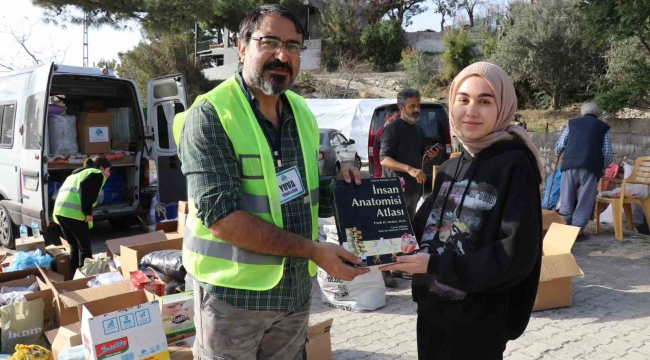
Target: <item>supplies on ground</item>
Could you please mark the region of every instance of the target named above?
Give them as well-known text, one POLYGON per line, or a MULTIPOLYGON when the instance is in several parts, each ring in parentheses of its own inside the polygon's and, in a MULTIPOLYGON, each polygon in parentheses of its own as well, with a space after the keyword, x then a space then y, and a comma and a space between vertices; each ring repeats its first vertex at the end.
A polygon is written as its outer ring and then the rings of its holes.
POLYGON ((44 254, 40 249, 36 249, 38 250, 26 252, 20 251, 16 253, 12 258, 10 264, 2 271, 9 272, 21 270, 38 268, 37 266, 47 269, 49 269, 53 259, 49 254, 44 254))
POLYGON ((109 259, 105 258, 88 258, 84 260, 84 264, 79 270, 85 277, 95 275, 106 273, 110 271, 109 264, 109 259))
POLYGON ((163 250, 159 251, 155 251, 147 254, 140 260, 140 267, 152 267, 163 274, 179 282, 183 282, 187 273, 182 264, 182 250, 163 250))
POLYGON ((175 342, 192 336, 196 333, 194 322, 194 305, 193 300, 194 298, 193 291, 161 297, 161 307, 162 323, 165 334, 169 343, 175 342))
POLYGON ((23 344, 47 346, 47 343, 44 334, 44 309, 45 307, 43 299, 37 299, 30 301, 18 302, 7 305, 0 308, 0 325, 1 353, 12 353, 17 345, 23 344))
MULTIPOLYGON (((321 291, 321 298, 324 304, 333 307, 345 310, 358 312, 375 310, 386 305, 386 290, 381 271, 374 271, 357 277, 351 281, 345 281, 330 275, 319 266, 317 274, 317 278, 321 291)), ((339 245, 337 229, 335 225, 324 225, 323 227, 327 242, 339 245)))
POLYGON ((119 283, 125 280, 121 273, 114 271, 115 272, 110 272, 97 275, 95 278, 87 282, 88 288, 119 283))
POLYGON ((54 360, 52 354, 49 350, 42 346, 36 345, 16 345, 14 354, 7 359, 14 360, 54 360))

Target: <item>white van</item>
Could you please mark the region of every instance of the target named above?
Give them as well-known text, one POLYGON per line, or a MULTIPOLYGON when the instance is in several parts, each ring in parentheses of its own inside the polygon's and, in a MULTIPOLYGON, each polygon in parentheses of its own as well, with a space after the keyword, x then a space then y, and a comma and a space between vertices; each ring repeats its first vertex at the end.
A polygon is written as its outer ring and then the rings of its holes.
POLYGON ((6 247, 14 247, 14 238, 18 236, 18 226, 23 223, 28 227, 35 218, 42 232, 47 233, 54 225, 52 215, 56 185, 60 185, 73 170, 80 167, 83 155, 71 158, 51 153, 49 131, 54 112, 65 110, 65 115, 76 115, 89 110, 88 106, 95 106, 94 111, 112 113, 109 130, 110 146, 109 159, 114 158, 112 171, 116 171, 115 198, 96 207, 93 212, 96 221, 109 220, 114 228, 125 228, 139 222, 137 217, 148 212, 152 197, 157 192, 159 203, 171 203, 186 199, 186 182, 181 172, 172 133, 173 115, 187 108, 186 89, 182 75, 175 75, 149 80, 147 88, 147 117, 143 112, 141 100, 134 81, 116 77, 114 73, 106 69, 66 66, 53 63, 0 74, 0 244, 6 247), (156 188, 149 186, 149 161, 154 162, 158 180, 156 188))

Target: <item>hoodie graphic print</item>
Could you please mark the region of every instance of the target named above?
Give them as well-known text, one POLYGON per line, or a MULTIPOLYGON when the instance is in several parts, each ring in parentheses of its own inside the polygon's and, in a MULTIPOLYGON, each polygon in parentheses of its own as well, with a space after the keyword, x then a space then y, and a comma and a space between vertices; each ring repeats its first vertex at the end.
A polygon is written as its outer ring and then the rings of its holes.
MULTIPOLYGON (((443 183, 427 220, 422 237, 420 247, 425 251, 429 252, 436 251, 441 255, 445 249, 455 251, 460 255, 476 250, 476 237, 482 223, 482 212, 491 210, 497 202, 498 197, 496 187, 486 183, 477 183, 473 181, 464 180, 454 183, 447 181, 443 183), (445 201, 444 214, 441 222, 440 217, 445 201)), ((464 292, 434 281, 431 286, 431 291, 443 297, 459 300, 464 298, 464 292)))

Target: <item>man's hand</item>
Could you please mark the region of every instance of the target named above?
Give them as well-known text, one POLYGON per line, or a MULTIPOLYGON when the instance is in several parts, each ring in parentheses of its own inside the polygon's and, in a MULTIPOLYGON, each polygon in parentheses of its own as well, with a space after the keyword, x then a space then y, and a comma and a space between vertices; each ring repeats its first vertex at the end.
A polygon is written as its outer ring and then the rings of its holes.
POLYGON ((339 172, 338 176, 339 180, 341 177, 346 183, 350 183, 354 178, 356 185, 361 185, 361 181, 362 177, 361 173, 358 168, 355 167, 353 163, 343 163, 339 172))
POLYGON ((343 260, 356 264, 361 264, 361 259, 355 256, 338 245, 330 243, 314 243, 315 247, 311 260, 324 270, 330 275, 346 281, 351 281, 357 276, 368 273, 371 270, 367 269, 355 268, 351 266, 344 264, 343 260))
POLYGON ((93 220, 93 215, 86 215, 85 222, 92 222, 93 220))
POLYGON ((420 169, 412 168, 414 167, 409 167, 407 171, 409 175, 415 178, 419 184, 426 182, 426 176, 424 172, 420 169))
POLYGON ((435 158, 438 154, 440 150, 437 146, 436 148, 430 149, 425 152, 426 156, 431 159, 435 158))

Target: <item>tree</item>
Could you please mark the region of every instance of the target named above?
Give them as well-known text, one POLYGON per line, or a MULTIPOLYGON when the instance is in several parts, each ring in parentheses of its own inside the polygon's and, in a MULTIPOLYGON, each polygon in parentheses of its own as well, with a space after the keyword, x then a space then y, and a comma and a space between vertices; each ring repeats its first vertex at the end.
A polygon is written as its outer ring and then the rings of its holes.
POLYGON ((593 43, 587 40, 585 36, 587 29, 580 14, 568 0, 545 0, 532 7, 524 3, 514 3, 511 9, 512 25, 506 24, 506 34, 498 44, 496 52, 491 60, 500 65, 510 74, 514 81, 528 82, 551 97, 551 107, 555 110, 560 109, 562 97, 571 94, 584 94, 588 83, 597 70, 597 56, 593 49, 593 43))
POLYGON ((440 32, 444 31, 445 17, 453 18, 458 10, 458 0, 432 0, 434 7, 434 12, 441 14, 441 23, 440 32))
POLYGON ((323 10, 320 24, 323 43, 323 48, 321 52, 321 66, 330 71, 338 69, 340 59, 359 59, 361 56, 361 48, 359 40, 362 33, 360 20, 357 15, 357 11, 359 4, 352 1, 333 1, 323 10))
POLYGON ((463 69, 475 61, 474 50, 473 51, 474 44, 466 31, 456 29, 446 32, 443 38, 445 50, 441 56, 442 66, 443 64, 442 75, 444 80, 450 81, 463 69))
POLYGON ((0 31, 0 39, 7 39, 2 41, 4 55, 0 56, 0 71, 11 71, 22 67, 36 65, 51 62, 63 62, 65 58, 67 50, 56 49, 51 45, 49 49, 38 47, 32 44, 32 31, 35 23, 30 23, 28 18, 24 18, 18 23, 9 24, 9 19, 0 31), (15 52, 12 50, 15 46, 15 52), (8 54, 13 53, 13 55, 8 54))
POLYGON ((589 35, 593 38, 601 42, 605 42, 613 38, 616 40, 622 40, 631 37, 636 38, 650 55, 650 0, 628 0, 624 1, 604 0, 579 0, 578 7, 583 15, 588 26, 589 35))
POLYGON ((115 59, 107 60, 102 58, 97 64, 97 67, 101 68, 105 68, 114 71, 116 71, 118 66, 118 61, 115 59))
MULTIPOLYGON (((369 24, 373 24, 382 20, 387 14, 390 19, 397 20, 404 26, 409 26, 411 23, 411 18, 416 15, 423 13, 427 8, 423 6, 426 0, 365 0, 366 17, 369 24)), ((330 4, 334 2, 331 0, 330 4)))
POLYGON ((82 24, 87 13, 89 24, 98 27, 106 25, 116 28, 127 28, 131 21, 137 21, 146 29, 151 32, 166 33, 178 33, 193 28, 195 21, 203 23, 205 28, 210 27, 224 27, 237 32, 240 22, 248 11, 257 6, 269 3, 280 3, 295 9, 300 9, 302 2, 298 0, 168 0, 161 1, 139 0, 102 1, 75 0, 32 0, 34 4, 44 9, 44 21, 63 25, 67 23, 82 24))
POLYGON ((404 43, 404 37, 402 31, 400 20, 385 20, 378 23, 370 25, 364 28, 361 40, 364 56, 366 60, 370 61, 377 70, 382 71, 388 71, 393 70, 396 64, 400 62, 402 50, 404 43))
POLYGON ((466 11, 469 19, 469 25, 470 27, 474 27, 474 15, 477 5, 481 5, 485 1, 481 0, 459 0, 459 1, 458 5, 460 9, 462 9, 466 11))
POLYGON ((650 110, 650 100, 648 96, 650 92, 650 56, 638 38, 631 37, 626 39, 613 42, 611 48, 606 55, 608 68, 607 74, 598 80, 598 90, 595 100, 598 105, 604 110, 611 113, 615 113, 622 108, 627 107, 650 110))
POLYGON ((193 99, 198 95, 208 91, 213 88, 215 84, 206 79, 200 67, 193 61, 194 39, 193 33, 188 32, 172 35, 162 35, 155 38, 144 31, 145 40, 140 42, 135 48, 127 52, 118 54, 120 63, 116 68, 121 77, 132 79, 136 82, 139 92, 145 95, 147 81, 153 78, 178 73, 184 74, 189 97, 193 99))

